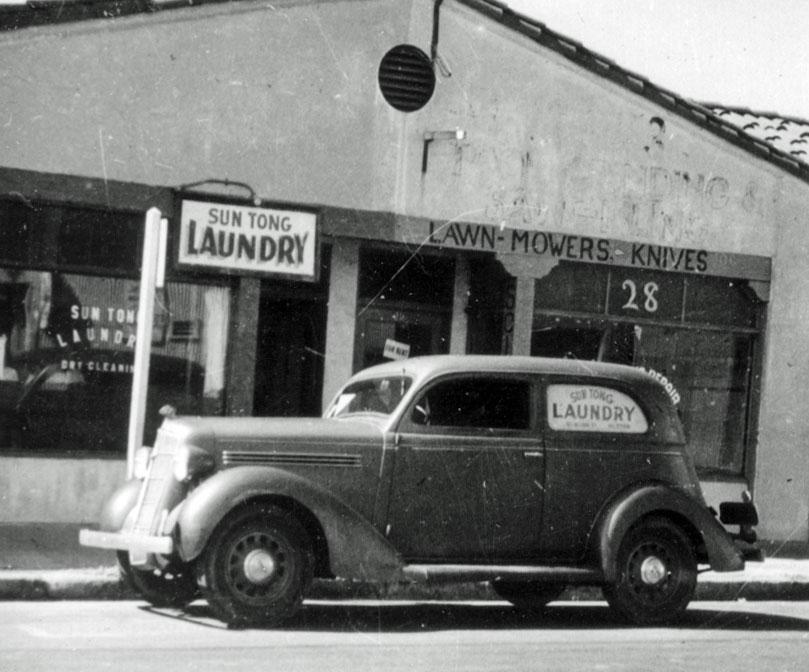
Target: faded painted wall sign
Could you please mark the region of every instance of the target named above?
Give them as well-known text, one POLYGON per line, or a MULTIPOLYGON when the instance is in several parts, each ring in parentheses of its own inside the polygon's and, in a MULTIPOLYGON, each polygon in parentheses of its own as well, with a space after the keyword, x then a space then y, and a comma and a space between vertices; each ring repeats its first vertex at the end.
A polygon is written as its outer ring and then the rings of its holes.
POLYGON ((191 200, 183 200, 181 206, 178 260, 179 264, 223 270, 227 272, 241 272, 288 276, 301 280, 314 280, 316 276, 316 227, 317 215, 312 212, 254 207, 233 204, 191 200))
POLYGON ((558 431, 573 431, 623 433, 645 433, 648 428, 648 423, 637 403, 624 393, 606 387, 583 385, 549 385, 547 391, 547 417, 549 428, 558 431))
POLYGON ((536 257, 542 259, 554 259, 614 265, 634 268, 769 281, 771 270, 770 257, 713 252, 702 249, 691 249, 564 233, 505 228, 489 225, 451 221, 442 223, 409 218, 397 224, 399 241, 411 243, 415 240, 423 244, 441 247, 492 252, 536 257))

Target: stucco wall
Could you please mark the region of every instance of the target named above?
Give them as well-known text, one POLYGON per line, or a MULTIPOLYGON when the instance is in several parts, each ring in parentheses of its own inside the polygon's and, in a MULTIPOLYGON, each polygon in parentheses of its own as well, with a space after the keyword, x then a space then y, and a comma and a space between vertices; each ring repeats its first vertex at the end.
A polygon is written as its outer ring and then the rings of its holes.
POLYGON ((0 162, 9 167, 173 186, 213 177, 248 182, 260 196, 273 199, 390 210, 396 164, 395 111, 377 106, 376 70, 383 53, 406 35, 410 4, 402 1, 297 1, 213 5, 107 20, 38 28, 0 35, 0 93, 4 102, 0 136, 0 162))
POLYGON ((0 35, 4 72, 0 84, 6 117, 0 128, 3 166, 173 186, 210 177, 247 181, 264 198, 386 211, 436 219, 475 221, 509 227, 576 233, 766 256, 774 254, 778 170, 709 133, 454 1, 441 4, 438 51, 448 71, 440 70, 434 99, 421 111, 403 115, 386 104, 377 88, 377 67, 386 50, 408 39, 429 53, 433 12, 432 0, 323 0, 217 5, 66 26, 38 28, 0 35), (464 139, 432 142, 427 171, 421 172, 425 132, 464 129, 464 139))
POLYGON ((777 169, 637 95, 574 64, 555 53, 457 3, 448 2, 441 16, 439 51, 451 68, 451 77, 440 76, 434 100, 420 112, 406 117, 407 214, 436 218, 462 219, 508 227, 570 232, 684 247, 762 255, 774 253, 775 201, 778 197, 777 169), (467 132, 463 140, 436 141, 430 146, 428 171, 421 173, 423 132, 457 129, 467 132))
POLYGON ((0 523, 46 521, 50 523, 96 523, 103 503, 115 489, 126 480, 126 460, 106 460, 86 458, 0 457, 0 523))
POLYGON ((771 298, 769 306, 756 467, 755 491, 763 516, 762 534, 771 539, 807 542, 807 522, 809 518, 809 414, 806 402, 807 382, 809 378, 809 261, 809 198, 806 185, 786 175, 781 182, 781 196, 776 217, 778 231, 771 286, 771 298))

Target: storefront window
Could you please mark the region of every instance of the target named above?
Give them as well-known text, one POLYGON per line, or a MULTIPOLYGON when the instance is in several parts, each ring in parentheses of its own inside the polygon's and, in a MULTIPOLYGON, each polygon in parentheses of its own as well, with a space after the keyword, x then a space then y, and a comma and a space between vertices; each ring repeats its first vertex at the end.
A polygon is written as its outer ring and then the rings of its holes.
POLYGON ((364 250, 360 259, 359 296, 354 369, 358 370, 393 358, 445 353, 449 351, 450 324, 454 287, 455 260, 439 256, 417 255, 403 252, 364 250))
POLYGON ((695 453, 695 462, 702 470, 742 474, 747 424, 747 408, 752 367, 752 336, 745 334, 700 330, 682 330, 649 326, 635 328, 636 340, 634 363, 650 371, 660 372, 671 384, 670 395, 677 403, 690 444, 695 453))
POLYGON ((537 281, 531 355, 609 361, 641 367, 664 383, 681 416, 698 468, 702 474, 742 476, 745 468, 745 454, 750 426, 754 349, 759 333, 757 327, 758 301, 742 282, 721 278, 617 269, 592 265, 561 264, 544 279, 537 281))
MULTIPOLYGON (((3 379, 4 446, 29 450, 125 452, 130 403, 137 324, 138 282, 133 280, 31 271, 5 272, 3 304, 8 317, 0 341, 4 347, 3 379)), ((145 442, 151 442, 161 418, 158 411, 165 403, 174 406, 179 413, 221 413, 224 399, 224 376, 229 300, 226 288, 171 282, 166 291, 159 294, 152 337, 145 442)))
MULTIPOLYGON (((15 243, 0 253, 6 264, 0 263, 0 448, 36 452, 109 453, 124 455, 126 450, 137 325, 139 282, 130 271, 137 265, 138 231, 132 215, 123 215, 116 234, 102 222, 115 223, 108 212, 100 220, 95 211, 83 214, 79 208, 20 209, 7 204, 0 208, 0 228, 6 241, 15 243)), ((223 413, 230 294, 226 287, 172 281, 156 295, 144 442, 151 443, 161 419, 158 409, 169 403, 180 413, 223 413)))

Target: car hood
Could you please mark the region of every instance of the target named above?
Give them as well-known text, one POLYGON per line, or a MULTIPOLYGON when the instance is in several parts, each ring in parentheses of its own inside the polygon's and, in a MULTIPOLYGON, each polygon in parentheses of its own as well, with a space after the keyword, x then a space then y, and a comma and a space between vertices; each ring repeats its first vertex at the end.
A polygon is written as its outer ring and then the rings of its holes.
POLYGON ((231 417, 181 417, 166 419, 160 430, 202 448, 213 449, 264 450, 272 446, 293 447, 297 450, 316 446, 320 451, 329 446, 339 451, 340 446, 362 444, 382 444, 384 434, 384 426, 380 419, 369 417, 346 420, 315 418, 253 418, 231 417))

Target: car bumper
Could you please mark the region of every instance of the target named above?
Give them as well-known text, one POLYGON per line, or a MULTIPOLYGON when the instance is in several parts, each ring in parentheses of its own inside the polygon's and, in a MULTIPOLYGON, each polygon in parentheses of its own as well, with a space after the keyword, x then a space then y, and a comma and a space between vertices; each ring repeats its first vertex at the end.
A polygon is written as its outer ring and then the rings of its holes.
POLYGON ((81 529, 79 536, 80 545, 100 548, 129 551, 130 553, 168 555, 174 551, 174 540, 168 536, 151 536, 135 535, 127 533, 81 529))
POLYGON ((745 561, 756 562, 763 562, 765 559, 764 551, 758 546, 755 540, 751 541, 748 539, 739 537, 738 535, 732 535, 734 545, 745 561))
POLYGON ((735 546, 746 561, 764 561, 764 553, 757 543, 757 535, 753 528, 759 521, 758 511, 749 492, 744 492, 742 502, 721 502, 719 516, 723 525, 737 525, 739 529, 738 533, 731 535, 735 546))

